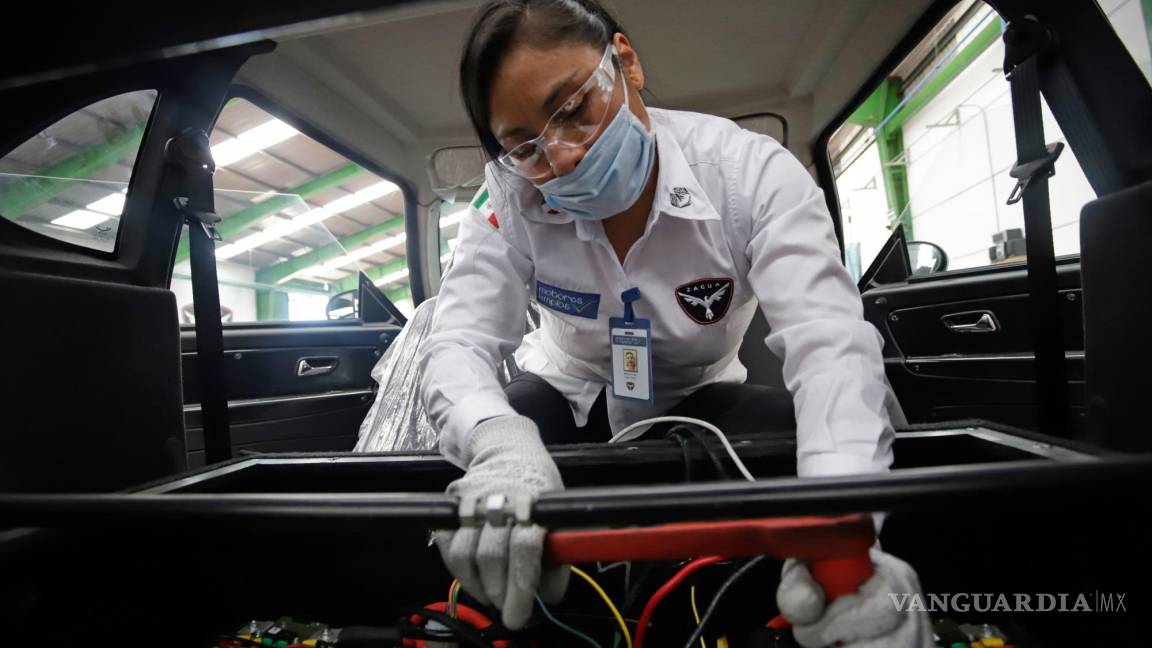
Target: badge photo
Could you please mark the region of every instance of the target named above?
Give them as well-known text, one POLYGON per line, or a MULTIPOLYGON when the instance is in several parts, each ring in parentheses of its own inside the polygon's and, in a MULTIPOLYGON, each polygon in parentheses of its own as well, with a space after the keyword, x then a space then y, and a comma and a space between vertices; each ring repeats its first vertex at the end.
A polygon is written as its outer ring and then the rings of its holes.
POLYGON ((634 373, 638 371, 638 359, 636 351, 632 349, 623 349, 623 361, 624 371, 634 373))

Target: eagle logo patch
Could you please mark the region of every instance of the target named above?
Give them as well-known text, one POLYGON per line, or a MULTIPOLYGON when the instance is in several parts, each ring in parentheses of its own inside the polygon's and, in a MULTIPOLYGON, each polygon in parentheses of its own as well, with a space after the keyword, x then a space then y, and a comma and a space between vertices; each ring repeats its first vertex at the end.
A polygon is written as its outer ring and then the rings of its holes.
POLYGON ((678 287, 675 292, 677 300, 683 311, 695 322, 702 325, 713 324, 723 319, 729 309, 732 299, 734 287, 734 281, 730 278, 707 278, 696 280, 678 287))

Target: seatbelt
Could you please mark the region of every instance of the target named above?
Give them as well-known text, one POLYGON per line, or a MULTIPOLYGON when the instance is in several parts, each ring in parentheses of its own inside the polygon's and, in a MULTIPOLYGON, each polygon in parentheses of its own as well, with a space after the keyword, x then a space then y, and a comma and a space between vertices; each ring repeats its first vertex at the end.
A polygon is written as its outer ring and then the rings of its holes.
POLYGON ((214 210, 212 177, 216 168, 211 155, 208 136, 202 130, 188 130, 166 142, 165 159, 179 176, 183 194, 174 200, 188 227, 191 274, 194 304, 195 325, 202 422, 206 463, 211 464, 232 458, 227 403, 227 389, 223 364, 223 334, 214 241, 222 240, 215 227, 221 219, 214 210))
POLYGON ((1011 88, 1017 155, 1017 162, 1009 174, 1018 181, 1007 202, 1011 204, 1022 201, 1026 238, 1027 268, 1037 387, 1037 424, 1040 432, 1055 436, 1067 436, 1068 402, 1065 352, 1052 233, 1048 180, 1055 173, 1054 164, 1063 149, 1063 143, 1045 145, 1037 63, 1040 56, 1053 48, 1054 42, 1049 31, 1032 18, 1011 22, 1004 34, 1005 52, 1004 70, 1011 88))

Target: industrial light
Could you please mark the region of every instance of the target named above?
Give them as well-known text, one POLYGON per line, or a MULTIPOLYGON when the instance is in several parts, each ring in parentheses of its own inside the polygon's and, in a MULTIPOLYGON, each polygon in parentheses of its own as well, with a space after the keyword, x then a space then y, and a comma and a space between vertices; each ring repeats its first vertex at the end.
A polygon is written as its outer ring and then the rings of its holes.
POLYGON ((409 276, 409 270, 406 268, 386 275, 372 282, 377 286, 381 286, 398 281, 409 276))
POLYGON ((451 226, 459 223, 466 217, 468 210, 463 208, 462 210, 441 219, 439 226, 441 230, 451 226))
POLYGON ((81 209, 79 209, 52 220, 52 224, 79 230, 86 230, 109 219, 108 215, 81 209))
POLYGON ((217 167, 224 167, 289 138, 295 135, 299 132, 276 118, 263 124, 222 142, 211 148, 211 153, 217 167))
POLYGON ((126 198, 125 192, 116 192, 108 195, 87 205, 86 209, 90 211, 112 216, 118 216, 122 213, 126 198))
POLYGON ((366 188, 328 203, 324 206, 312 209, 285 222, 245 237, 218 249, 216 255, 218 259, 227 259, 326 219, 334 215, 351 209, 399 190, 398 186, 388 181, 382 181, 366 188))

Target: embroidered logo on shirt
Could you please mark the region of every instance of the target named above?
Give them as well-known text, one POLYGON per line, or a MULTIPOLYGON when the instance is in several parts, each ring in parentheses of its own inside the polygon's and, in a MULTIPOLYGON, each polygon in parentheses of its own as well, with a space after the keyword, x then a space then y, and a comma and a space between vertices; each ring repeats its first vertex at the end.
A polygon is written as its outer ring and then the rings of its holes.
POLYGON ((732 278, 706 278, 696 280, 680 286, 676 290, 676 298, 683 311, 695 322, 702 325, 714 324, 724 318, 731 303, 734 283, 732 278))
POLYGON ((536 285, 536 299, 539 304, 561 313, 591 319, 597 319, 600 295, 591 293, 584 293, 568 290, 553 286, 537 280, 536 285))
POLYGON ((499 222, 496 216, 495 212, 492 212, 487 219, 489 224, 495 229, 499 229, 500 227, 499 222))
POLYGON ((673 206, 681 208, 689 206, 691 203, 691 197, 686 187, 674 187, 671 191, 670 196, 670 200, 673 206))

